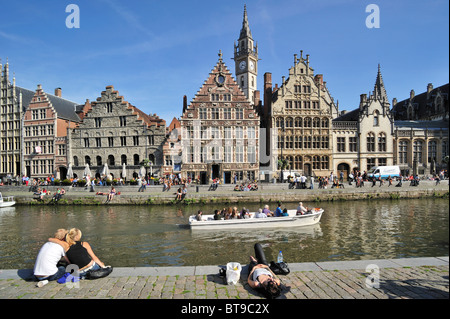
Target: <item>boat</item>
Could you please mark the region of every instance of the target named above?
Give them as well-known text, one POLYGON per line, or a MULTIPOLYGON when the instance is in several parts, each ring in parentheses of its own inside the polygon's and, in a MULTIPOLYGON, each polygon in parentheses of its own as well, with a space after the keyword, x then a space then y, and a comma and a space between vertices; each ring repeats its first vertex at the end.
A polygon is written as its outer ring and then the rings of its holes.
POLYGON ((221 229, 253 228, 255 228, 290 227, 300 227, 313 225, 319 223, 321 217, 324 210, 321 208, 313 208, 310 213, 303 215, 297 215, 297 210, 288 210, 289 216, 278 217, 256 218, 254 212, 250 213, 250 218, 241 219, 215 220, 213 215, 203 215, 201 221, 196 220, 196 215, 189 216, 189 225, 191 229, 199 230, 221 229))
POLYGON ((4 198, 0 191, 0 208, 14 206, 16 202, 15 203, 14 198, 13 196, 9 196, 4 198))

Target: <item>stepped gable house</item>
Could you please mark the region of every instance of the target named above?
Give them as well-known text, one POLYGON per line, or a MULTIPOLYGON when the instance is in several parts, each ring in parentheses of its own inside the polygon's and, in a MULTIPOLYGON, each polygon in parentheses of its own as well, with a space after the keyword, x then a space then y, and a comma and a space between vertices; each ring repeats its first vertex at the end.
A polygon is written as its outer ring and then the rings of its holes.
POLYGON ((264 73, 264 107, 262 111, 262 116, 267 135, 266 142, 266 149, 270 151, 270 163, 265 162, 261 169, 265 174, 265 178, 280 177, 283 171, 295 172, 309 176, 322 176, 329 175, 332 170, 332 137, 331 122, 333 118, 337 116, 338 108, 328 90, 321 74, 314 75, 314 70, 310 67, 309 54, 304 59, 302 50, 299 58, 294 53, 294 64, 289 70, 288 79, 283 75, 281 86, 272 87, 272 73, 264 73))
POLYGON ((105 90, 101 92, 101 96, 88 107, 85 106, 85 113, 79 115, 84 119, 71 133, 71 154, 70 158, 74 173, 81 178, 90 171, 90 178, 96 178, 119 179, 120 177, 129 180, 138 176, 152 173, 156 176, 160 176, 163 163, 163 145, 166 134, 166 122, 155 114, 148 115, 126 101, 113 86, 107 86, 105 90))
POLYGON ((252 180, 258 177, 259 165, 259 132, 260 120, 254 106, 238 85, 223 61, 221 52, 219 55, 219 60, 190 104, 184 98, 183 113, 180 119, 182 134, 182 170, 183 177, 188 177, 199 180, 202 184, 208 183, 215 178, 220 178, 222 182, 229 183, 234 182, 234 175, 239 180, 252 180))
MULTIPOLYGON (((61 89, 57 88, 54 95, 45 93, 39 84, 27 107, 23 117, 23 160, 22 167, 24 167, 26 175, 32 178, 46 178, 52 175, 57 179, 65 179, 67 174, 69 161, 68 156, 69 147, 68 132, 77 126, 80 120, 76 112, 78 104, 61 98, 61 89)), ((31 96, 31 90, 19 89, 23 96, 31 96)))

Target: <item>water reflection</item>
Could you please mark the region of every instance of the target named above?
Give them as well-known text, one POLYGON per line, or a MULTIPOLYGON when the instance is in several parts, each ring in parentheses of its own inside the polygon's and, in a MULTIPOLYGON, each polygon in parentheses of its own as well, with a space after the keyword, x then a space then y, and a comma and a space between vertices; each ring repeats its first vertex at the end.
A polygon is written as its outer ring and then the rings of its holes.
MULTIPOLYGON (((269 260, 274 260, 280 249, 288 262, 302 262, 409 257, 416 256, 448 256, 448 200, 430 199, 417 200, 341 202, 319 204, 326 210, 319 225, 303 228, 258 229, 254 230, 194 231, 186 227, 188 216, 200 209, 209 214, 217 207, 207 206, 71 206, 14 207, 7 210, 0 209, 0 269, 33 267, 36 256, 42 244, 59 228, 79 227, 83 233, 83 239, 90 242, 99 257, 106 263, 118 267, 132 266, 205 265, 224 264, 230 261, 247 263, 249 255, 253 254, 253 245, 257 242, 261 243, 269 260)), ((255 204, 245 204, 253 212, 260 207, 255 204)), ((294 208, 296 204, 287 204, 287 208, 294 208)))

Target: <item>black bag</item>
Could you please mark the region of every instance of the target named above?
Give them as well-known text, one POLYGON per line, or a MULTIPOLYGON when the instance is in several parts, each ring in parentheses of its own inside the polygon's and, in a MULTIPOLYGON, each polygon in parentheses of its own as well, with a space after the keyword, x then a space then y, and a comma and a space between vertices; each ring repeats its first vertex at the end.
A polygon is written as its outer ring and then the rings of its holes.
POLYGON ((287 263, 283 262, 279 263, 275 263, 274 261, 271 261, 269 268, 274 272, 272 273, 279 275, 288 275, 290 272, 290 270, 287 263))
POLYGON ((103 278, 107 276, 113 271, 113 267, 109 266, 110 267, 101 268, 97 270, 92 270, 87 272, 86 277, 86 279, 96 279, 103 278))

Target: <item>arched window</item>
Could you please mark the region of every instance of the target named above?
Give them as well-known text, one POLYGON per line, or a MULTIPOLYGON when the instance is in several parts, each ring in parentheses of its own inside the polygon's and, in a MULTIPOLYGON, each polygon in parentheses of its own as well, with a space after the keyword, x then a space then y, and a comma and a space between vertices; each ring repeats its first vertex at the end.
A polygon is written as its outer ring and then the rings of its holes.
POLYGON ((433 159, 435 162, 437 158, 437 143, 435 140, 431 140, 428 144, 428 162, 431 163, 433 159))
POLYGON ((399 141, 398 152, 398 160, 399 164, 405 164, 407 163, 408 145, 408 141, 404 140, 400 140, 402 141, 399 141))
POLYGON ((77 156, 74 156, 73 161, 74 159, 74 166, 79 166, 79 161, 77 156))
POLYGON ((135 165, 139 165, 140 161, 139 155, 138 154, 134 154, 133 157, 134 166, 135 165))
POLYGON ((101 156, 97 156, 96 158, 96 162, 97 166, 101 166, 102 164, 102 160, 101 156))
POLYGON ((417 163, 422 163, 423 159, 422 160, 423 145, 423 141, 419 140, 415 140, 413 144, 413 160, 419 162, 417 163))
POLYGON ((91 158, 89 156, 85 156, 85 164, 91 165, 91 158))
POLYGON ((302 118, 297 118, 299 117, 295 118, 295 127, 302 127, 302 118))
POLYGON ((320 119, 318 118, 314 118, 313 121, 313 127, 317 128, 320 127, 320 119))
POLYGON ((113 155, 109 155, 107 160, 107 164, 110 166, 114 166, 115 164, 115 159, 113 155))
POLYGON ((304 127, 311 127, 311 118, 307 117, 304 119, 304 127))
POLYGON ((386 134, 384 132, 380 132, 378 136, 378 151, 381 152, 386 152, 386 134))
POLYGON ((122 156, 121 154, 121 163, 127 165, 127 156, 123 154, 122 156))
POLYGON ((322 121, 322 128, 328 128, 329 126, 329 120, 327 118, 323 118, 322 121))
POLYGON ((367 151, 370 152, 375 152, 375 134, 371 132, 367 134, 367 151))
POLYGON ((379 126, 379 112, 376 110, 374 113, 373 126, 379 126))

